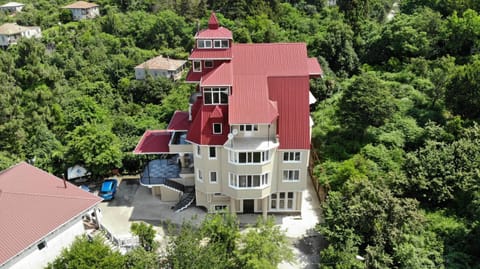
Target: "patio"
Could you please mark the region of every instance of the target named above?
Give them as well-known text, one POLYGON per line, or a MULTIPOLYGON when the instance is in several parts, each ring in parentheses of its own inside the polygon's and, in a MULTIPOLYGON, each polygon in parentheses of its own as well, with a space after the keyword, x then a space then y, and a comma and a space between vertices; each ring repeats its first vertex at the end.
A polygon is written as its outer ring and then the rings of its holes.
POLYGON ((167 179, 175 178, 179 178, 180 170, 180 165, 178 161, 178 155, 174 155, 174 156, 167 159, 158 159, 150 161, 145 167, 141 176, 140 181, 141 185, 159 185, 164 184, 167 179))

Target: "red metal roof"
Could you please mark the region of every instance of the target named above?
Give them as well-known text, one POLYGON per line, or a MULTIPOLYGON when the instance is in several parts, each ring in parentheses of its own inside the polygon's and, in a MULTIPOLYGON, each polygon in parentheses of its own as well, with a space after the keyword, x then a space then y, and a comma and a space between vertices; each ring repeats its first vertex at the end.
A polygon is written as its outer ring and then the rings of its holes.
MULTIPOLYGON (((196 114, 194 118, 192 123, 191 128, 187 135, 187 140, 191 142, 196 144, 209 145, 223 145, 227 139, 227 135, 229 131, 228 118, 228 107, 225 105, 203 105, 200 109, 196 114), (222 134, 213 134, 213 123, 222 123, 222 134), (219 112, 220 109, 223 117, 218 118, 217 116, 219 112)), ((202 98, 199 98, 197 102, 202 101, 202 98)))
POLYGON ((257 123, 259 124, 271 124, 278 115, 278 113, 272 104, 269 98, 267 80, 265 76, 244 75, 242 76, 236 76, 233 87, 233 91, 229 98, 229 124, 250 124, 257 123))
POLYGON ((143 135, 133 152, 135 154, 158 154, 169 153, 169 143, 172 133, 164 130, 147 130, 143 135))
POLYGON ((33 166, 23 162, 1 172, 0 174, 0 266, 27 248, 36 244, 46 236, 71 220, 86 212, 100 202, 101 198, 79 188, 74 185, 33 166))
POLYGON ((194 49, 190 55, 188 59, 191 60, 200 60, 207 59, 214 60, 218 59, 223 60, 228 60, 232 58, 232 50, 231 48, 228 48, 224 49, 194 49))
POLYGON ((168 131, 188 131, 191 123, 188 118, 189 118, 189 114, 188 112, 180 111, 175 111, 174 115, 173 115, 167 128, 168 131))
POLYGON ((323 75, 323 71, 321 68, 321 67, 316 58, 308 58, 307 60, 308 68, 310 76, 314 77, 321 76, 323 75))
POLYGON ((280 141, 279 149, 310 149, 309 100, 309 75, 302 77, 272 77, 268 79, 269 93, 270 99, 277 101, 279 114, 277 130, 280 141))
POLYGON ((212 12, 208 22, 208 28, 211 29, 218 29, 219 27, 219 23, 215 13, 213 12, 212 12))
POLYGON ((186 82, 196 82, 194 83, 200 82, 201 79, 203 74, 200 72, 193 72, 191 68, 187 74, 186 78, 186 82))
POLYGON ((229 62, 225 62, 211 72, 204 76, 203 77, 201 82, 201 86, 232 86, 233 82, 233 77, 232 64, 229 62))

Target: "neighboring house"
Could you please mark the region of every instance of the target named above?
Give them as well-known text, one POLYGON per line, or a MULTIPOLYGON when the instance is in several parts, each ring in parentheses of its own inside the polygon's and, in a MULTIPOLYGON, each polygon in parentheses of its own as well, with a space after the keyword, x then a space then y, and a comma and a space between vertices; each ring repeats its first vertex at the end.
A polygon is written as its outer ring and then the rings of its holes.
POLYGON ((12 23, 6 23, 0 26, 0 46, 6 47, 12 44, 16 44, 21 37, 30 38, 37 38, 41 37, 41 31, 40 27, 36 26, 22 26, 12 23))
POLYGON ((99 7, 100 6, 96 4, 83 1, 78 1, 63 7, 65 9, 69 9, 72 13, 73 20, 91 19, 100 16, 99 7))
MULTIPOLYGON (((234 44, 231 31, 219 25, 213 12, 208 23, 208 29, 199 31, 195 36, 196 45, 189 57, 193 65, 185 81, 198 84, 197 91, 190 98, 190 111, 175 113, 166 131, 146 131, 133 153, 139 154, 178 153, 180 170, 177 177, 167 174, 152 175, 156 167, 148 165, 143 174, 142 184, 152 187, 153 194, 170 191, 179 183, 188 186, 190 182, 183 170, 193 165, 193 183, 196 205, 204 207, 210 212, 225 210, 241 213, 256 213, 301 212, 302 193, 307 187, 312 122, 308 105, 313 101, 309 88, 309 78, 322 76, 322 71, 317 59, 308 57, 306 43, 234 44)), ((166 161, 173 163, 174 157, 166 161)))
POLYGON ((43 268, 60 254, 62 249, 68 247, 77 236, 86 233, 82 217, 96 211, 96 206, 102 199, 69 183, 27 163, 23 162, 0 172, 0 268, 16 268, 20 269, 27 268, 31 269, 43 268))
POLYGON ((185 60, 177 60, 173 59, 165 58, 161 56, 156 57, 151 59, 135 67, 135 76, 137 80, 141 80, 145 79, 147 73, 154 77, 159 77, 159 76, 163 77, 170 78, 177 80, 181 77, 184 66, 186 62, 185 60))
POLYGON ((13 2, 9 2, 3 5, 0 5, 0 11, 2 11, 10 13, 20 12, 23 8, 25 5, 21 3, 13 2))

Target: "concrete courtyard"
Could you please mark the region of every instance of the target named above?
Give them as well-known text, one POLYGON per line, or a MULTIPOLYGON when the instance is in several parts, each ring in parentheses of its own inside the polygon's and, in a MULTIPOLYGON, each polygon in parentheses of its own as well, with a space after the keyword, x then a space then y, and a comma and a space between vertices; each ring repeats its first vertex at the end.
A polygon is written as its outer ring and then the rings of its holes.
MULTIPOLYGON (((130 230, 131 223, 137 221, 144 221, 153 225, 158 233, 157 237, 161 246, 164 245, 165 232, 164 228, 166 223, 181 225, 184 221, 188 221, 199 224, 204 218, 207 212, 199 208, 190 207, 180 213, 176 213, 170 208, 176 203, 168 202, 163 202, 158 198, 153 196, 149 188, 139 185, 138 180, 123 180, 119 178, 120 183, 114 200, 106 202, 102 202, 99 206, 102 215, 101 222, 106 228, 118 238, 124 238, 131 237, 130 230)), ((303 194, 302 210, 301 214, 289 215, 274 215, 277 223, 292 243, 292 248, 296 259, 293 264, 287 263, 281 263, 278 268, 284 269, 293 268, 318 268, 318 255, 320 246, 321 238, 314 229, 316 225, 320 220, 321 214, 320 204, 310 180, 308 180, 308 187, 303 194)), ((241 227, 246 226, 250 224, 254 224, 260 214, 239 214, 238 217, 241 227)))

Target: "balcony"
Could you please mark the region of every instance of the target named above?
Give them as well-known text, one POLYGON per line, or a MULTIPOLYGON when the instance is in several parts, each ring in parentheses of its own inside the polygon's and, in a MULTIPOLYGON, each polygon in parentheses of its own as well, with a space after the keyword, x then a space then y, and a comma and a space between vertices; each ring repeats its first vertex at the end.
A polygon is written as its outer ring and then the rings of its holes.
POLYGON ((235 152, 244 151, 264 151, 278 148, 279 143, 278 139, 274 138, 262 137, 234 137, 227 140, 224 145, 224 148, 230 151, 237 151, 235 152))
POLYGON ((193 152, 193 148, 191 144, 190 143, 186 141, 187 133, 188 132, 174 132, 171 137, 170 141, 169 142, 169 152, 172 153, 191 153, 193 152))

